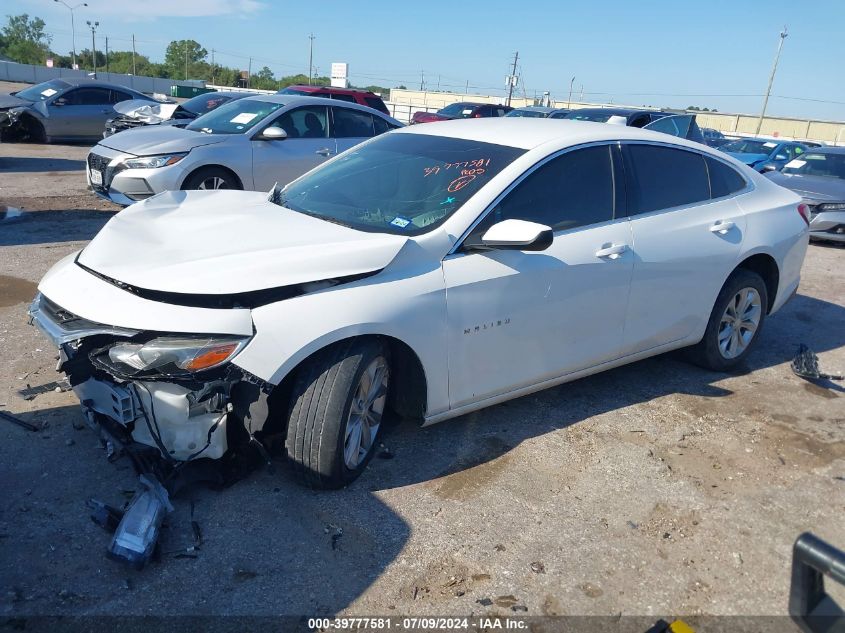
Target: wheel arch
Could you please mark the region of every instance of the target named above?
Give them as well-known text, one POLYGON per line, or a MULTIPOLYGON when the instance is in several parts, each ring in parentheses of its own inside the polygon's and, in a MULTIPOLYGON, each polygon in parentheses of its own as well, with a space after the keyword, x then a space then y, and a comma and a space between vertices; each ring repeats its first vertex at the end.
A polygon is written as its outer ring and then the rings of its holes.
POLYGON ((734 270, 742 269, 749 270, 759 275, 765 283, 768 296, 767 314, 771 312, 772 308, 776 301, 780 280, 780 271, 777 262, 773 256, 764 252, 759 252, 745 257, 734 270))
POLYGON ((202 170, 215 168, 223 170, 230 173, 235 179, 242 190, 244 189, 244 184, 242 178, 238 175, 237 171, 228 166, 216 163, 209 164, 198 165, 184 176, 180 185, 180 189, 184 189, 186 182, 196 174, 202 170))
POLYGON ((391 382, 389 407, 399 416, 422 420, 425 415, 427 407, 428 384, 424 366, 419 356, 412 347, 400 339, 390 335, 372 333, 341 337, 326 343, 311 351, 291 368, 276 385, 270 394, 268 401, 269 412, 266 427, 272 433, 283 432, 287 418, 293 387, 298 373, 314 356, 330 347, 346 344, 355 339, 378 339, 388 350, 390 360, 391 382))

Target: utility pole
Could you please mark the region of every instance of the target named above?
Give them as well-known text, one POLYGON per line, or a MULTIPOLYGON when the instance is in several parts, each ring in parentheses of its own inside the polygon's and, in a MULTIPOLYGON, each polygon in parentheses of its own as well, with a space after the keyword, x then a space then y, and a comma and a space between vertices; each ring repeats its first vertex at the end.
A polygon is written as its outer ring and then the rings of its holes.
POLYGON ((247 84, 247 88, 251 88, 251 69, 252 59, 250 56, 249 60, 248 69, 247 84))
POLYGON ((81 3, 71 6, 66 3, 62 0, 54 0, 54 1, 63 5, 70 10, 71 15, 72 27, 72 44, 73 48, 72 57, 72 68, 77 66, 75 42, 74 10, 82 6, 88 7, 86 2, 81 3))
POLYGON ((189 40, 185 40, 185 79, 187 82, 188 78, 188 44, 189 40))
POLYGON ((92 36, 92 57, 93 73, 95 80, 97 77, 96 48, 95 40, 95 36, 96 30, 99 25, 98 20, 93 23, 87 20, 86 23, 91 30, 92 36))
POLYGON ((786 25, 784 29, 780 32, 778 46, 771 73, 768 83, 767 90, 765 95, 761 113, 757 123, 756 134, 759 135, 762 125, 776 72, 784 41, 788 34, 786 25))
POLYGON ((571 102, 573 86, 575 78, 575 76, 573 76, 570 82, 570 86, 569 93, 567 108, 571 107, 571 102))
POLYGON ((465 90, 465 94, 468 95, 468 79, 466 82, 465 90))
POLYGON ((106 72, 108 75, 109 71, 109 53, 108 40, 108 36, 106 36, 105 39, 105 58, 106 72))
POLYGON ((516 77, 516 69, 518 61, 518 50, 514 56, 512 72, 508 79, 508 93, 506 105, 510 107, 513 90, 514 85, 516 77))
POLYGON ((312 85, 313 75, 313 42, 315 37, 312 32, 309 36, 309 85, 312 85))
POLYGON ((215 51, 213 48, 211 51, 211 59, 212 85, 216 85, 215 82, 215 51))
POLYGON ((420 87, 420 91, 423 91, 424 89, 424 70, 421 70, 421 76, 420 87))
POLYGON ((132 62, 133 76, 137 74, 136 71, 136 58, 135 39, 134 32, 132 35, 132 62))
POLYGON ((581 83, 580 90, 579 102, 583 103, 583 97, 584 93, 583 88, 585 87, 581 83))

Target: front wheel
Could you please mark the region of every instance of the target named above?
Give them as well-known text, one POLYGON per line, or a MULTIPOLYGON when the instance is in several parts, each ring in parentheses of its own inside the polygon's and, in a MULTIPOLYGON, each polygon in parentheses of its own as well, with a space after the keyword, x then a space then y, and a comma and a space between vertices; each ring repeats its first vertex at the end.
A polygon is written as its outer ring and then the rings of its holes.
POLYGON ((328 347, 308 360, 295 380, 287 428, 286 452, 300 478, 308 485, 318 488, 338 488, 350 483, 360 475, 373 455, 386 407, 390 378, 389 354, 377 339, 354 339, 328 347))
POLYGON ((692 361, 705 368, 717 371, 727 371, 739 364, 746 357, 758 340, 768 309, 768 298, 766 286, 762 278, 754 271, 739 269, 733 273, 726 282, 717 298, 702 341, 689 350, 689 355, 692 361))
POLYGON ((202 168, 190 175, 186 180, 182 188, 188 190, 201 190, 242 189, 240 184, 232 173, 225 169, 213 167, 202 168))

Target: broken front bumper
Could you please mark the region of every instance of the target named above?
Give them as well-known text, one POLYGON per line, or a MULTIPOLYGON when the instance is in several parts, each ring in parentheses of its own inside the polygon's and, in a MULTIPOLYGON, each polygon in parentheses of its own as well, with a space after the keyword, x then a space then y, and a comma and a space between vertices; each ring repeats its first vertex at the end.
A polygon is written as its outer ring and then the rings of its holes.
POLYGON ((184 462, 199 458, 220 459, 229 449, 230 437, 249 438, 262 429, 266 416, 266 398, 269 391, 263 382, 230 365, 204 375, 181 380, 147 376, 135 379, 111 374, 93 361, 94 355, 118 340, 134 340, 142 331, 94 323, 66 310, 39 294, 28 310, 31 320, 60 350, 60 361, 57 369, 66 373, 89 424, 106 432, 108 437, 125 445, 136 443, 158 450, 161 458, 169 462, 184 462))

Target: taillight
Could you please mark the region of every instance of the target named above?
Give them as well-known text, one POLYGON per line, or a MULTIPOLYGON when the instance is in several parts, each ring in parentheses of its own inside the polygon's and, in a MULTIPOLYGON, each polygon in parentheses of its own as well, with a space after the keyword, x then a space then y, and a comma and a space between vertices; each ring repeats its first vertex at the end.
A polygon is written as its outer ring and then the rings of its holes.
POLYGON ((809 207, 805 204, 802 203, 797 206, 797 210, 799 214, 807 225, 808 226, 810 225, 809 212, 809 207))
POLYGON ((482 118, 482 117, 481 113, 477 113, 473 115, 472 114, 472 118, 482 118))

